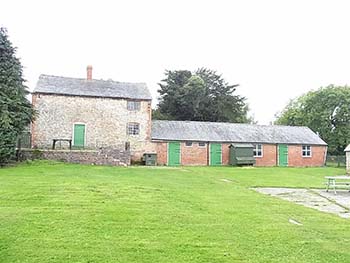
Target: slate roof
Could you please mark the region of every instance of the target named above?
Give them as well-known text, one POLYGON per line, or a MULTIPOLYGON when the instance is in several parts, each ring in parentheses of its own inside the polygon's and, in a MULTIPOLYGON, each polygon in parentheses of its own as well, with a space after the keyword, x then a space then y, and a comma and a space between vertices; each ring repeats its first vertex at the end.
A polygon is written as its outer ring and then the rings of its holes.
POLYGON ((40 75, 39 79, 33 93, 41 93, 65 95, 97 97, 120 98, 124 98, 146 100, 151 100, 152 98, 150 93, 145 83, 134 83, 118 82, 110 80, 89 80, 78 78, 72 78, 56 76, 46 75, 40 75))
POLYGON ((240 124, 232 123, 203 122, 189 121, 168 121, 154 120, 152 123, 152 140, 164 140, 169 141, 173 140, 178 141, 198 141, 221 142, 244 143, 250 143, 297 144, 320 145, 327 145, 320 137, 307 127, 267 125, 240 124))
POLYGON ((350 152, 350 143, 345 149, 344 151, 346 152, 350 152))

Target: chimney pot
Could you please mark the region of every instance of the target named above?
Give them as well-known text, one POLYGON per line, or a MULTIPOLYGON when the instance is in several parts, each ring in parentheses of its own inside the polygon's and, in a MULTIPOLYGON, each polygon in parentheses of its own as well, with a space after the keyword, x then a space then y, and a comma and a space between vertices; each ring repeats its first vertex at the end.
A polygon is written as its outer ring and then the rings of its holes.
POLYGON ((92 67, 93 66, 89 65, 87 67, 87 80, 92 80, 92 67))

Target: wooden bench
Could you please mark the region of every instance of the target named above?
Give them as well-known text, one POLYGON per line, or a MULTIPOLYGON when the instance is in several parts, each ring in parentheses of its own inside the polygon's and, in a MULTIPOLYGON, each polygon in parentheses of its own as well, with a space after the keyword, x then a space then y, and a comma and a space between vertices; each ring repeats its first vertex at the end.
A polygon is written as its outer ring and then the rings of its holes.
POLYGON ((350 176, 346 175, 343 175, 339 176, 328 176, 324 178, 327 179, 326 186, 326 190, 328 193, 329 189, 329 188, 333 188, 334 193, 336 194, 336 189, 339 188, 348 189, 350 193, 350 176))

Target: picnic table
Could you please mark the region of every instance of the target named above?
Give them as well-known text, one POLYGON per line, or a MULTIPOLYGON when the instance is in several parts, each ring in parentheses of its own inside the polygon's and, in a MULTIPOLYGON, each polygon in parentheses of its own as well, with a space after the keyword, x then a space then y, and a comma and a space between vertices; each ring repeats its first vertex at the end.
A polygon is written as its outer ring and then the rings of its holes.
POLYGON ((326 186, 327 193, 330 187, 333 188, 335 195, 336 193, 336 188, 345 188, 349 190, 350 193, 350 176, 348 175, 341 175, 337 176, 326 176, 325 179, 327 179, 326 186))

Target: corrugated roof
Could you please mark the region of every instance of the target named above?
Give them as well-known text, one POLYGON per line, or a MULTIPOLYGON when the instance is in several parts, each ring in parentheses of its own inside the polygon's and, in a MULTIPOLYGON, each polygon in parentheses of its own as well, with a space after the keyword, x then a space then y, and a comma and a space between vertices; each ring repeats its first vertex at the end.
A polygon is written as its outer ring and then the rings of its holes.
POLYGON ((270 126, 264 125, 242 124, 230 123, 206 122, 186 121, 168 121, 154 120, 152 123, 152 139, 157 140, 204 141, 222 142, 243 143, 265 143, 298 144, 321 145, 327 145, 323 140, 310 129, 307 127, 285 126, 271 125, 270 126))
POLYGON ((344 151, 346 152, 350 152, 350 143, 345 149, 344 151))
POLYGON ((150 93, 145 83, 134 83, 118 82, 110 80, 89 80, 77 78, 72 78, 56 76, 46 75, 40 75, 39 79, 33 93, 42 93, 66 95, 81 96, 101 97, 118 98, 123 98, 147 100, 151 100, 152 98, 150 93))

